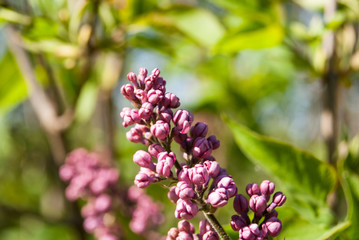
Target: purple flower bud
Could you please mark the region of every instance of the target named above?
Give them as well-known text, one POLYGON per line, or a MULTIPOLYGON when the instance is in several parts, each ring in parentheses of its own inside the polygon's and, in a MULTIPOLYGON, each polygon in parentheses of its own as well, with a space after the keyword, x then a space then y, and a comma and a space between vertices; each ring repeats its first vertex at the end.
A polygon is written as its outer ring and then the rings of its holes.
POLYGON ((147 102, 147 94, 144 90, 140 89, 135 89, 134 93, 136 97, 142 104, 146 102, 147 102))
POLYGON ((144 81, 147 76, 147 69, 143 68, 140 68, 139 71, 138 80, 141 88, 144 87, 144 81))
POLYGON ((162 120, 158 120, 155 124, 151 126, 151 132, 155 137, 160 139, 163 140, 168 136, 170 129, 169 124, 165 122, 162 120))
POLYGON ((150 117, 153 112, 153 105, 148 102, 144 102, 139 110, 139 116, 144 119, 146 119, 146 120, 150 118, 150 117))
POLYGON ((121 92, 126 99, 131 100, 136 100, 136 98, 134 92, 135 90, 133 85, 129 84, 126 84, 121 87, 121 92))
POLYGON ((179 230, 176 228, 172 228, 168 231, 166 240, 176 240, 177 236, 178 238, 179 230))
POLYGON ((141 120, 140 115, 139 117, 138 111, 137 109, 133 109, 126 107, 125 107, 120 114, 121 118, 124 120, 122 124, 125 127, 129 126, 135 123, 139 123, 141 120))
POLYGON ((235 183, 231 177, 224 177, 218 182, 217 187, 220 188, 225 188, 228 192, 228 197, 230 198, 236 195, 238 190, 235 183))
POLYGON ((175 128, 173 128, 172 131, 173 137, 174 135, 174 140, 179 144, 183 144, 186 140, 188 136, 186 135, 188 134, 181 134, 179 129, 175 128))
POLYGON ((203 240, 219 240, 219 237, 217 233, 213 231, 210 231, 206 232, 203 236, 203 240))
POLYGON ((192 234, 185 232, 179 232, 179 234, 177 238, 175 239, 178 240, 193 240, 193 238, 192 234))
POLYGON ((59 175, 60 177, 63 181, 68 181, 75 176, 76 171, 74 167, 70 165, 66 164, 62 165, 59 171, 59 175))
POLYGON ((285 203, 286 199, 286 196, 281 192, 276 192, 273 197, 273 204, 274 202, 277 206, 281 206, 285 203))
POLYGON ((256 238, 256 236, 252 233, 251 229, 247 226, 243 227, 243 228, 239 230, 239 239, 242 240, 255 240, 256 238))
POLYGON ((140 128, 136 127, 137 125, 136 126, 130 129, 126 134, 127 139, 132 142, 137 143, 141 143, 145 144, 146 141, 144 137, 143 138, 143 133, 140 128))
POLYGON ((249 209, 248 208, 248 204, 247 200, 245 196, 241 194, 237 195, 236 195, 234 200, 233 202, 233 206, 236 212, 240 214, 245 213, 247 213, 249 209))
POLYGON ((249 225, 249 227, 251 231, 253 234, 254 235, 257 237, 260 235, 260 230, 258 224, 254 223, 253 223, 249 225))
POLYGON ((177 110, 173 118, 173 122, 175 125, 180 131, 180 133, 184 134, 188 132, 193 121, 193 114, 185 110, 177 110))
POLYGON ((147 174, 143 172, 139 172, 136 176, 134 182, 135 185, 140 188, 145 188, 149 186, 153 181, 153 179, 147 175, 147 174))
POLYGON ((137 77, 135 73, 131 71, 131 72, 128 73, 127 78, 131 83, 133 83, 136 88, 137 88, 139 87, 137 81, 137 77))
POLYGON ((142 150, 137 150, 133 157, 133 162, 142 167, 147 168, 152 164, 152 158, 150 154, 142 150))
POLYGON ((166 91, 165 84, 166 86, 166 81, 161 77, 157 77, 154 82, 153 87, 153 89, 158 90, 159 90, 164 94, 166 91))
POLYGON ((207 201, 210 204, 214 207, 221 207, 225 206, 228 202, 228 192, 226 189, 222 188, 217 188, 209 194, 207 201))
POLYGON ((167 108, 176 108, 180 106, 179 98, 174 94, 170 93, 166 93, 162 101, 162 105, 167 108))
POLYGON ((195 194, 193 189, 191 185, 187 182, 183 181, 179 181, 175 190, 176 195, 180 198, 186 200, 188 200, 194 197, 195 194))
POLYGON ((94 207, 97 212, 104 212, 108 211, 111 206, 111 203, 112 201, 110 196, 106 194, 102 194, 96 198, 94 203, 94 207))
POLYGON ((194 138, 200 137, 204 137, 203 138, 207 135, 208 129, 208 125, 202 122, 197 122, 192 128, 191 126, 190 132, 190 136, 194 138))
POLYGON ((172 186, 174 187, 171 187, 168 193, 168 198, 169 198, 171 202, 176 203, 178 201, 179 197, 176 193, 176 186, 172 186))
POLYGON ((267 220, 264 225, 266 226, 267 231, 269 236, 275 237, 279 235, 282 229, 282 225, 281 221, 277 218, 274 217, 267 220))
POLYGON ((212 229, 209 223, 206 219, 204 219, 200 221, 199 225, 200 235, 202 235, 202 236, 207 232, 212 230, 212 229))
POLYGON ((172 152, 170 153, 164 152, 158 154, 158 162, 156 166, 156 171, 159 175, 169 177, 171 174, 171 169, 174 164, 175 160, 176 162, 176 157, 174 153, 172 152))
POLYGON ((258 215, 262 214, 266 208, 267 207, 267 203, 266 198, 262 195, 252 195, 249 201, 249 206, 253 212, 254 212, 258 215))
POLYGON ((201 185, 206 184, 209 179, 209 176, 206 168, 201 164, 196 164, 194 167, 189 169, 189 178, 191 182, 197 185, 201 185))
POLYGON ((274 192, 275 188, 275 184, 274 183, 269 181, 270 180, 264 180, 260 185, 260 190, 261 194, 265 195, 268 201, 270 195, 274 192))
POLYGON ((193 156, 200 158, 205 158, 210 156, 212 152, 212 146, 210 142, 209 142, 204 138, 198 137, 200 138, 196 138, 193 144, 193 156))
POLYGON ((246 220, 242 217, 237 215, 233 215, 231 218, 231 220, 230 224, 233 230, 235 231, 239 231, 239 230, 247 225, 246 220))
POLYGON ((190 171, 188 166, 187 165, 183 165, 181 170, 177 173, 178 180, 180 181, 184 181, 190 183, 191 181, 189 177, 189 171, 190 171))
POLYGON ((159 111, 159 116, 160 120, 162 120, 168 123, 170 123, 170 121, 171 121, 173 117, 173 113, 171 109, 163 107, 161 107, 161 109, 159 111))
POLYGON ((249 196, 251 197, 253 195, 259 195, 260 193, 259 187, 257 183, 251 183, 253 184, 248 184, 246 187, 246 191, 249 196))
POLYGON ((177 202, 177 204, 175 212, 175 217, 179 219, 184 218, 182 219, 188 220, 192 219, 198 212, 198 208, 197 205, 192 202, 193 201, 180 199, 177 202))
POLYGON ((101 217, 95 216, 90 216, 85 219, 83 223, 83 226, 86 232, 91 233, 98 227, 103 225, 103 221, 101 217))
POLYGON ((206 160, 203 164, 206 168, 208 172, 208 173, 212 178, 216 178, 217 177, 219 173, 221 168, 220 167, 218 163, 219 162, 206 160))
POLYGON ((195 230, 193 224, 192 224, 189 222, 185 220, 182 220, 178 222, 178 230, 181 232, 185 232, 189 233, 194 234, 195 230))
POLYGON ((163 93, 159 90, 157 90, 151 89, 148 93, 147 95, 148 101, 149 102, 154 105, 159 103, 163 98, 163 93))
POLYGON ((211 143, 212 147, 213 151, 214 150, 220 147, 220 142, 221 141, 217 140, 216 136, 212 135, 206 139, 211 143))
POLYGON ((149 153, 154 157, 157 158, 158 154, 162 152, 165 152, 165 149, 159 144, 151 144, 148 148, 149 153))

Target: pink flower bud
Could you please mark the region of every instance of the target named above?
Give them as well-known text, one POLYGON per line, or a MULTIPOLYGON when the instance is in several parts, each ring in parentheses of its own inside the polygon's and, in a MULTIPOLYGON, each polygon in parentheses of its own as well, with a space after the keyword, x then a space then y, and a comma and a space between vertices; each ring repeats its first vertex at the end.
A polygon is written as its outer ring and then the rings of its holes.
POLYGON ((151 182, 152 183, 153 182, 153 178, 152 178, 145 173, 143 172, 139 172, 136 176, 134 182, 135 185, 140 188, 145 188, 149 186, 151 182))
POLYGON ((270 180, 264 180, 260 185, 260 190, 261 194, 265 195, 268 201, 269 196, 273 193, 275 189, 275 185, 274 183, 269 181, 270 180))
POLYGON ((180 181, 184 181, 190 183, 191 181, 189 177, 189 171, 190 171, 188 166, 187 165, 183 165, 181 170, 177 173, 178 179, 180 181))
POLYGON ((180 198, 186 200, 188 200, 194 197, 195 194, 193 189, 191 185, 187 182, 183 181, 179 181, 175 190, 176 195, 180 198))
POLYGON ((135 90, 133 85, 129 84, 126 84, 121 87, 121 92, 126 99, 131 100, 136 100, 136 98, 134 92, 135 90))
POLYGON ((286 199, 286 196, 281 192, 276 192, 273 197, 273 204, 274 202, 277 206, 281 206, 285 203, 286 199))
POLYGON ((96 198, 94 203, 94 207, 97 212, 105 212, 109 210, 111 206, 111 203, 112 201, 110 196, 106 194, 102 194, 96 198))
POLYGON ((243 227, 243 228, 239 230, 239 239, 242 240, 255 240, 256 238, 256 236, 252 233, 251 229, 247 226, 243 227))
POLYGON ((166 240, 176 240, 177 236, 178 238, 179 230, 176 228, 172 228, 168 231, 167 235, 166 240))
POLYGON ((144 138, 144 134, 145 132, 149 132, 149 130, 147 127, 146 131, 143 131, 144 129, 138 126, 141 126, 137 124, 136 125, 136 126, 130 129, 126 134, 127 139, 132 142, 137 143, 141 143, 145 144, 146 143, 146 139, 144 138))
POLYGON ((225 206, 228 202, 228 198, 229 199, 227 190, 223 188, 217 188, 209 194, 207 201, 210 204, 214 207, 221 207, 225 206))
POLYGON ((104 225, 103 224, 102 218, 97 216, 90 216, 85 219, 83 223, 83 226, 86 232, 91 233, 97 228, 100 226, 104 225))
POLYGON ((209 231, 204 234, 202 239, 205 240, 219 240, 219 237, 217 233, 213 231, 209 231))
POLYGON ((282 229, 282 225, 281 221, 277 218, 274 217, 267 220, 264 225, 266 226, 267 231, 269 236, 275 237, 279 235, 282 229))
POLYGON ((259 195, 260 193, 259 187, 257 183, 252 183, 254 184, 248 184, 246 187, 246 191, 249 196, 255 195, 259 195))
POLYGON ((231 220, 230 224, 233 230, 235 231, 239 231, 239 230, 247 225, 246 220, 242 217, 237 215, 233 215, 231 218, 231 220))
POLYGON ((158 68, 154 68, 156 69, 153 69, 152 73, 153 77, 157 78, 160 74, 160 70, 158 68))
POLYGON ((64 164, 63 167, 62 165, 59 171, 59 174, 60 178, 64 181, 69 181, 74 176, 76 172, 74 167, 68 164, 64 164))
POLYGON ((185 232, 189 233, 194 234, 195 230, 193 224, 192 224, 189 222, 185 220, 182 220, 178 222, 178 230, 181 232, 185 232))
POLYGON ((196 164, 194 167, 189 169, 189 178, 191 182, 197 185, 201 185, 206 184, 209 179, 209 176, 206 168, 201 164, 196 164))
POLYGON ((249 209, 248 208, 248 204, 247 200, 245 196, 241 194, 237 195, 236 195, 234 200, 233 202, 233 206, 236 212, 240 214, 245 213, 247 213, 249 209))
POLYGON ((131 83, 133 83, 136 88, 137 88, 139 87, 137 81, 137 77, 135 73, 131 71, 131 72, 128 73, 127 78, 131 83))
POLYGON ((165 152, 165 149, 159 144, 151 144, 148 148, 149 153, 155 158, 157 158, 158 154, 162 152, 165 152))
POLYGON ((249 227, 252 233, 257 237, 260 235, 260 230, 258 224, 254 223, 253 223, 249 225, 249 227))
POLYGON ((196 138, 193 144, 193 156, 196 157, 201 158, 205 158, 210 156, 212 152, 212 146, 210 142, 209 142, 204 138, 198 137, 200 138, 196 138))
POLYGON ((217 177, 219 173, 221 168, 220 167, 218 163, 219 162, 206 160, 203 164, 206 168, 208 172, 208 173, 212 178, 216 178, 217 177))
POLYGON ((159 111, 159 116, 160 120, 162 120, 168 123, 170 123, 170 121, 171 121, 173 117, 173 113, 171 109, 162 107, 161 108, 159 111))
POLYGON ((139 110, 139 116, 144 119, 149 119, 153 112, 153 105, 148 102, 144 102, 139 110))
POLYGON ((140 68, 139 71, 138 79, 140 86, 140 87, 144 87, 144 81, 147 76, 147 69, 143 68, 140 68))
POLYGON ((144 90, 140 89, 135 89, 134 93, 136 97, 139 101, 139 102, 143 104, 143 103, 147 102, 147 94, 144 90))
POLYGON ((151 89, 151 91, 150 89, 147 95, 148 102, 149 102, 154 105, 158 104, 163 98, 163 94, 162 91, 158 90, 151 89))
POLYGON ((165 84, 166 86, 166 81, 161 77, 157 77, 154 82, 153 87, 153 89, 158 90, 159 90, 164 94, 166 91, 165 84))
POLYGON ((162 120, 158 120, 155 124, 151 126, 151 132, 155 137, 160 139, 163 140, 168 136, 170 129, 169 124, 165 122, 162 120))
POLYGON ((141 120, 140 115, 139 117, 138 111, 137 109, 133 109, 126 107, 125 107, 120 114, 121 118, 124 120, 122 124, 125 127, 129 126, 135 123, 139 123, 141 120))
POLYGON ((173 122, 175 125, 179 130, 181 134, 184 134, 188 132, 193 121, 193 114, 185 110, 177 110, 173 118, 173 122))
POLYGON ((180 106, 179 98, 174 94, 170 93, 166 93, 162 101, 162 105, 167 108, 176 108, 180 106))
POLYGON ((213 151, 214 150, 220 147, 220 141, 215 138, 217 137, 213 135, 207 138, 207 140, 211 143, 212 147, 213 151))
POLYGON ((205 219, 204 219, 200 221, 199 225, 200 235, 202 235, 202 236, 207 232, 212 230, 212 228, 208 221, 205 219))
POLYGON ((188 220, 192 219, 198 212, 198 206, 192 202, 193 201, 180 199, 177 202, 177 204, 175 212, 175 217, 179 219, 184 218, 182 219, 188 220))
POLYGON ((236 195, 237 193, 237 188, 235 183, 231 177, 224 177, 218 182, 217 187, 220 188, 225 188, 228 192, 228 197, 230 198, 236 195))
POLYGON ((168 193, 168 198, 169 198, 171 202, 176 203, 178 201, 179 197, 176 193, 176 186, 172 186, 174 187, 171 187, 168 193))
POLYGON ((113 234, 109 233, 104 234, 106 235, 102 235, 97 239, 100 240, 118 240, 118 237, 113 234))
POLYGON ((145 168, 149 168, 149 167, 152 163, 152 158, 150 154, 142 150, 137 150, 133 157, 134 164, 135 163, 140 166, 145 168))
POLYGON ((193 240, 193 238, 192 234, 185 232, 179 232, 179 234, 177 238, 175 239, 178 240, 193 240))
POLYGON ((249 206, 252 211, 259 215, 263 213, 267 206, 267 202, 265 197, 262 195, 252 195, 249 201, 249 206))
POLYGON ((163 153, 158 154, 158 162, 156 166, 156 171, 159 175, 169 177, 171 174, 171 169, 174 164, 175 160, 176 162, 176 157, 174 153, 173 152, 169 153, 165 152, 161 152, 163 153))
POLYGON ((191 126, 190 132, 190 136, 194 138, 200 137, 204 137, 203 138, 207 135, 208 129, 208 125, 202 122, 197 122, 192 128, 191 126))

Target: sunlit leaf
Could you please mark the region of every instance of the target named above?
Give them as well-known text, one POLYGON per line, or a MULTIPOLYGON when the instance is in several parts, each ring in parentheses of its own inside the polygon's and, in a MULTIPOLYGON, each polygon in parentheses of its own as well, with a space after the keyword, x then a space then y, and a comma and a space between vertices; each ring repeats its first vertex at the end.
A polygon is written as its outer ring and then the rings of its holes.
POLYGON ((172 19, 175 26, 183 32, 193 39, 198 43, 206 47, 213 47, 223 36, 225 31, 223 27, 220 23, 218 19, 213 14, 208 11, 201 9, 194 9, 186 11, 181 11, 170 15, 172 19))
POLYGON ((326 199, 329 193, 333 191, 336 183, 336 176, 332 167, 325 162, 321 161, 310 154, 302 151, 288 144, 263 136, 256 134, 245 127, 228 119, 226 120, 234 135, 236 142, 245 155, 251 160, 262 167, 264 171, 277 178, 286 187, 289 194, 292 194, 303 200, 310 202, 313 206, 322 207, 326 205, 326 199))
POLYGON ((279 45, 283 41, 284 33, 282 27, 278 25, 269 25, 268 27, 260 28, 255 30, 249 31, 243 31, 233 34, 228 34, 217 44, 216 48, 216 52, 235 53, 241 50, 246 49, 257 49, 273 47, 279 45))

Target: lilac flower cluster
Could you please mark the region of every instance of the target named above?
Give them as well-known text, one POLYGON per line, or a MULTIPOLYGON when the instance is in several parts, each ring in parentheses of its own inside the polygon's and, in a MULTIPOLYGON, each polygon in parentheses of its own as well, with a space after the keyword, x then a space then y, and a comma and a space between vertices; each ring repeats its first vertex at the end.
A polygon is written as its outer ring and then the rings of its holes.
POLYGON ((160 206, 151 199, 143 190, 133 186, 128 189, 128 198, 136 205, 131 209, 132 217, 131 221, 129 225, 132 231, 137 234, 144 235, 152 228, 156 227, 163 223, 164 218, 160 210, 160 206))
POLYGON ((60 168, 59 173, 61 179, 70 183, 66 190, 66 196, 68 199, 73 201, 79 198, 87 199, 87 204, 82 207, 81 214, 84 219, 83 225, 85 230, 90 233, 94 233, 97 239, 102 240, 117 240, 119 233, 119 227, 115 222, 115 217, 113 209, 114 200, 111 195, 111 191, 115 190, 119 175, 116 169, 108 167, 101 163, 99 157, 93 153, 89 153, 83 149, 77 149, 70 153, 66 159, 65 164, 60 168))
POLYGON ((255 183, 247 185, 246 191, 250 198, 249 198, 248 202, 245 196, 240 194, 236 196, 233 202, 233 206, 235 210, 239 215, 233 215, 231 221, 232 230, 239 231, 239 239, 244 240, 260 240, 269 239, 269 236, 274 237, 278 236, 282 229, 282 222, 277 218, 278 214, 275 208, 283 205, 286 200, 286 196, 281 192, 277 192, 273 195, 271 203, 270 198, 275 189, 275 184, 265 179, 259 186, 255 183), (249 209, 255 214, 251 222, 248 215, 249 209))
POLYGON ((197 234, 195 234, 195 229, 193 225, 189 222, 185 220, 182 220, 178 222, 178 227, 176 228, 171 228, 168 232, 166 239, 167 240, 219 240, 219 238, 218 234, 214 231, 210 225, 207 220, 202 220, 199 224, 199 228, 200 232, 197 234))
POLYGON ((192 126, 193 120, 192 113, 181 109, 173 113, 173 109, 181 106, 178 97, 171 93, 166 93, 166 81, 161 77, 158 69, 154 69, 152 73, 147 76, 147 70, 142 68, 137 77, 132 71, 126 76, 132 84, 122 85, 121 92, 137 109, 132 109, 127 107, 122 110, 121 115, 124 127, 136 124, 126 135, 129 140, 136 143, 142 143, 148 146, 148 151, 138 150, 133 157, 133 161, 141 168, 134 181, 138 187, 144 188, 153 183, 168 179, 177 182, 176 186, 171 188, 169 194, 170 200, 177 204, 175 212, 176 218, 189 220, 197 214, 200 208, 209 211, 227 204, 229 199, 237 194, 237 188, 232 178, 224 168, 223 170, 210 154, 221 145, 214 135, 207 137, 208 125, 200 121, 192 126), (184 162, 179 164, 176 154, 171 151, 171 144, 172 140, 176 141, 180 146, 183 152, 184 162), (157 162, 152 161, 157 158, 157 162), (206 198, 205 193, 208 193, 206 198))

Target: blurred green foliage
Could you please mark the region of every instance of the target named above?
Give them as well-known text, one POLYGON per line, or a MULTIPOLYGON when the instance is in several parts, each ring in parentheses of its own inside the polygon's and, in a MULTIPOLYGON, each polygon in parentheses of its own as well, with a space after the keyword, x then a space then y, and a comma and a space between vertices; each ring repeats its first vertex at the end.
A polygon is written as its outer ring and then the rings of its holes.
MULTIPOLYGON (((247 183, 269 178, 278 181, 277 188, 288 194, 288 202, 279 212, 285 229, 278 239, 357 239, 359 220, 359 169, 358 118, 359 84, 357 80, 359 67, 358 35, 359 5, 357 0, 337 0, 335 14, 329 19, 325 17, 327 1, 233 0, 91 0, 0 0, 0 239, 8 240, 17 239, 83 239, 77 225, 71 223, 76 216, 76 204, 71 204, 64 199, 64 186, 58 178, 57 170, 66 153, 80 146, 103 153, 121 172, 121 185, 130 186, 138 169, 132 164, 132 155, 139 146, 126 140, 119 116, 122 107, 127 105, 119 90, 128 71, 137 71, 139 67, 153 68, 159 67, 168 84, 167 89, 181 98, 182 106, 194 112, 196 121, 204 121, 209 124, 211 132, 221 140, 221 148, 214 155, 228 169, 243 193, 247 183), (327 149, 320 129, 324 100, 322 96, 326 90, 324 78, 331 69, 324 44, 326 36, 335 31, 336 72, 339 82, 337 87, 340 97, 337 104, 339 124, 336 164, 326 162, 327 149), (53 129, 46 128, 46 119, 38 116, 47 111, 31 99, 45 93, 44 101, 49 102, 59 119, 65 119, 66 124, 57 126, 57 121, 50 123, 53 129), (26 54, 25 61, 34 71, 24 70, 24 59, 14 51, 14 45, 20 47, 26 54), (285 144, 254 133, 241 125, 261 133, 290 143, 285 144), (334 191, 337 203, 333 209, 328 200, 334 191), (38 89, 29 80, 32 76, 37 80, 38 89), (11 34, 18 36, 18 42, 14 42, 11 34), (219 114, 227 115, 225 122, 219 114)), ((168 221, 158 231, 163 235, 177 223, 173 216, 174 206, 166 197, 166 191, 157 186, 151 186, 147 192, 162 203, 168 221)), ((230 204, 217 213, 222 225, 228 225, 233 211, 230 204)), ((128 224, 128 219, 122 218, 121 223, 128 224)), ((126 227, 130 239, 135 238, 126 227)))

